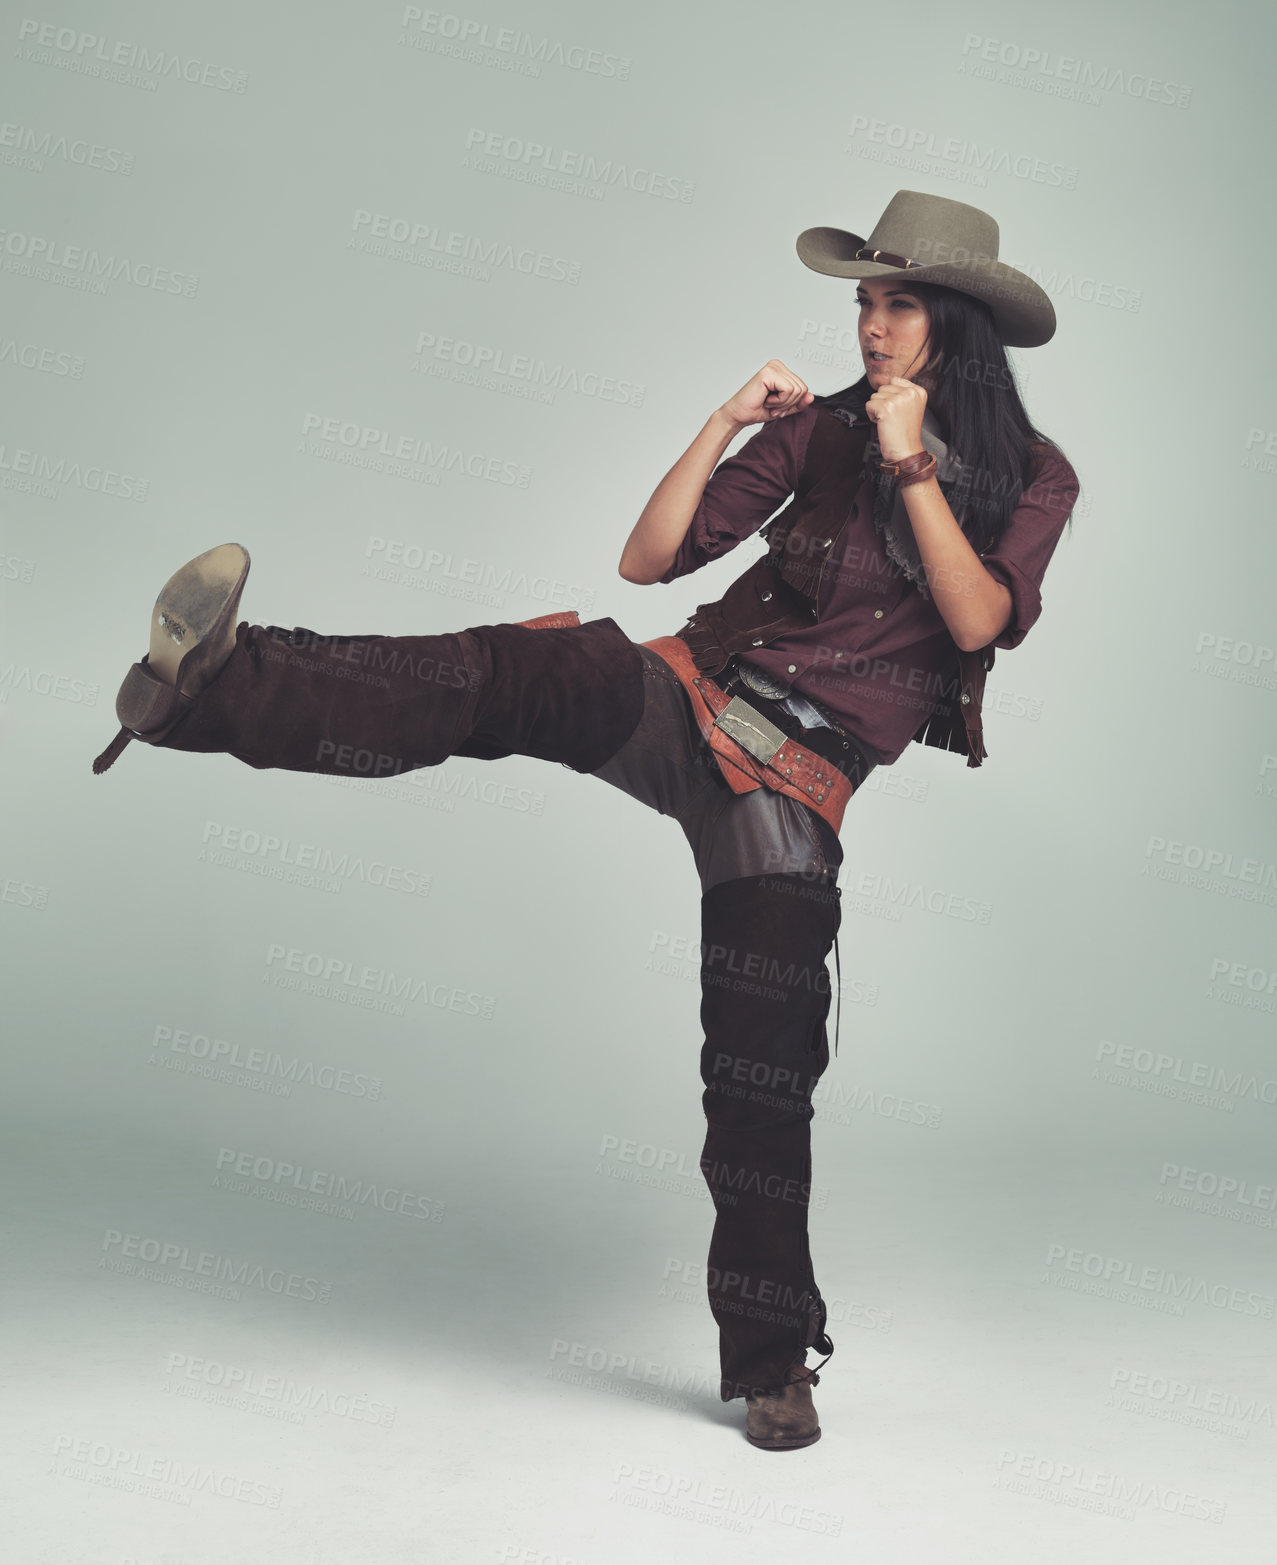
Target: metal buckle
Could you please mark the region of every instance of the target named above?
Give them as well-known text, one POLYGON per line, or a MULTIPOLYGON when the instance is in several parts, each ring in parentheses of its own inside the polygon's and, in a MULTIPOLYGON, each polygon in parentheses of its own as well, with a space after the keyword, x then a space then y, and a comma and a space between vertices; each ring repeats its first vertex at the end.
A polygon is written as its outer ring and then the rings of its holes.
POLYGON ((740 697, 732 697, 715 718, 714 724, 741 745, 746 751, 764 764, 769 764, 778 751, 789 742, 789 736, 740 697))
POLYGON ((737 662, 736 672, 742 682, 756 693, 772 699, 782 699, 790 693, 789 687, 762 669, 750 664, 742 659, 737 662))

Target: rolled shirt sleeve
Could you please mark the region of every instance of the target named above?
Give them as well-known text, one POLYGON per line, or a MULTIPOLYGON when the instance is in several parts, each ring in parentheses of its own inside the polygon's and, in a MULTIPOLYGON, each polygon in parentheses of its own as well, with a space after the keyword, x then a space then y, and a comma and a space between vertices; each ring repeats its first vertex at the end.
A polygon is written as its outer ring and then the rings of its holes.
POLYGON ((667 584, 723 556, 752 533, 756 532, 795 490, 815 415, 813 406, 780 419, 764 423, 737 452, 721 460, 710 477, 673 562, 659 580, 667 584))
POLYGON ((1051 447, 1035 480, 1025 489, 1005 531, 995 548, 982 557, 982 563, 992 576, 1008 588, 1012 597, 1012 613, 1007 625, 991 644, 997 649, 1015 649, 1042 613, 1041 586, 1047 567, 1078 496, 1080 486, 1072 466, 1061 453, 1051 447))

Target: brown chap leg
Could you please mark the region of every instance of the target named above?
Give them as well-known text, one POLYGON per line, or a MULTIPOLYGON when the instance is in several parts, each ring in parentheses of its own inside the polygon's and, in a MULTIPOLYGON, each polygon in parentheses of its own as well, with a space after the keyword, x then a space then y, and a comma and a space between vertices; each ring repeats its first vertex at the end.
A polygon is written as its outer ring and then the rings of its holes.
POLYGON ((306 629, 240 624, 230 660, 161 744, 168 749, 229 753, 250 766, 380 778, 440 763, 453 754, 491 759, 519 753, 562 763, 582 773, 602 764, 622 745, 643 714, 643 683, 639 650, 609 617, 577 626, 533 628, 505 623, 428 636, 322 636, 306 629))

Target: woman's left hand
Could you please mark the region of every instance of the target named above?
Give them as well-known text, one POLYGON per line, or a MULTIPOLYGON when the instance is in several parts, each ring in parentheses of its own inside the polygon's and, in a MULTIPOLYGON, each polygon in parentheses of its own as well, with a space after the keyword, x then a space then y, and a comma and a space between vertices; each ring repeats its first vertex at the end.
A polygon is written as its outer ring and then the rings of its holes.
POLYGON ((922 423, 927 401, 927 393, 919 384, 901 377, 892 377, 871 395, 866 404, 866 413, 876 424, 883 461, 901 460, 924 449, 921 437, 922 423))

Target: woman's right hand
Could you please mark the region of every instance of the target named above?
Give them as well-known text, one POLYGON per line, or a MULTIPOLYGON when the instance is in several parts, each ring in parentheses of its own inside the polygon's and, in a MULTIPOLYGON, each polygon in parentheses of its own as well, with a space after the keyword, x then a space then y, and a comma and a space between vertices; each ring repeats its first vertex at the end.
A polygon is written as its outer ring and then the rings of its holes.
POLYGON ((815 399, 802 380, 777 359, 769 361, 732 397, 722 405, 721 412, 734 422, 742 426, 760 422, 770 422, 799 411, 815 399))

